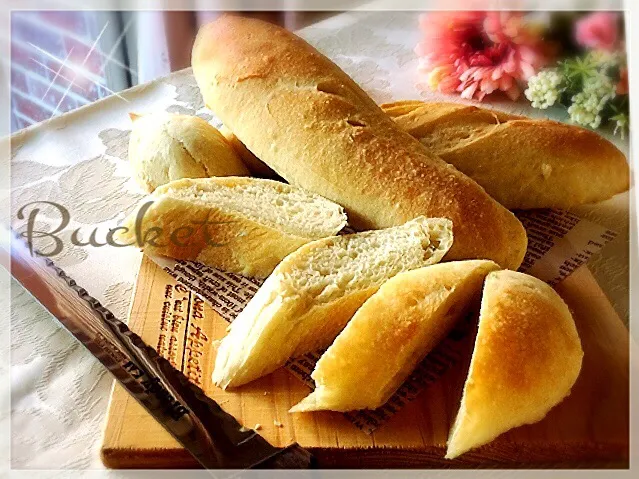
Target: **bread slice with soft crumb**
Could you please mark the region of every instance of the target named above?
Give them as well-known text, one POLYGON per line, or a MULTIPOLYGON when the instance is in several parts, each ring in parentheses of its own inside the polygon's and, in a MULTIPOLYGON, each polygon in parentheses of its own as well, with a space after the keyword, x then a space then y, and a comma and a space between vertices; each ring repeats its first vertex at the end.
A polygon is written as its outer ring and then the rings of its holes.
POLYGON ((540 421, 548 412, 568 395, 580 372, 583 354, 575 323, 567 305, 551 287, 542 281, 526 274, 510 271, 490 272, 485 282, 481 307, 478 332, 459 410, 449 437, 446 458, 452 459, 472 449, 488 443, 511 428, 540 421))
POLYGON ((318 195, 277 181, 242 177, 220 177, 214 178, 177 180, 157 188, 151 196, 142 201, 122 224, 129 230, 118 235, 118 241, 136 244, 148 253, 186 260, 195 260, 219 269, 248 276, 267 277, 284 257, 308 242, 335 235, 346 225, 346 216, 342 207, 318 195))
POLYGON ((451 220, 419 217, 400 226, 319 240, 305 245, 284 259, 262 286, 254 297, 231 325, 229 333, 222 341, 218 350, 213 377, 215 384, 224 388, 238 386, 265 375, 285 364, 288 359, 329 345, 361 305, 380 288, 385 281, 399 273, 437 263, 453 244, 451 220))
POLYGON ((317 388, 289 411, 300 412, 320 410, 346 411, 362 409, 376 409, 384 404, 435 346, 439 344, 474 304, 478 304, 484 279, 489 272, 500 269, 495 262, 483 260, 469 260, 437 264, 398 274, 383 284, 379 291, 367 300, 319 360, 312 374, 317 388))

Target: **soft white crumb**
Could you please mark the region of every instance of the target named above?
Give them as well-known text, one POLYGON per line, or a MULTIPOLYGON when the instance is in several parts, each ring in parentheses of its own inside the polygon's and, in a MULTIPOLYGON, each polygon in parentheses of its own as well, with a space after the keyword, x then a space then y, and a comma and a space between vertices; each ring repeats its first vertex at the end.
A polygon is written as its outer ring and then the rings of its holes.
POLYGON ((273 421, 274 426, 279 427, 277 428, 282 428, 284 425, 280 422, 276 420, 273 421))

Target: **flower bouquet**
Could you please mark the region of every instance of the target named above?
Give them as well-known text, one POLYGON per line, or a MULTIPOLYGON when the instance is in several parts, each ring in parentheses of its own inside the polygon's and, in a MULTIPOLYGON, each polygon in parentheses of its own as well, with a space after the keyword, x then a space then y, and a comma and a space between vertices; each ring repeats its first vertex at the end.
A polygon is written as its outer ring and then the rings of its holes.
POLYGON ((421 39, 415 50, 420 60, 418 69, 423 78, 418 87, 450 94, 459 94, 463 98, 481 101, 488 95, 504 94, 513 101, 519 99, 523 90, 534 108, 545 109, 554 106, 564 106, 573 123, 595 129, 605 124, 613 124, 616 133, 624 134, 628 127, 628 80, 621 14, 610 12, 579 14, 554 13, 545 18, 521 12, 434 12, 420 16, 421 39))

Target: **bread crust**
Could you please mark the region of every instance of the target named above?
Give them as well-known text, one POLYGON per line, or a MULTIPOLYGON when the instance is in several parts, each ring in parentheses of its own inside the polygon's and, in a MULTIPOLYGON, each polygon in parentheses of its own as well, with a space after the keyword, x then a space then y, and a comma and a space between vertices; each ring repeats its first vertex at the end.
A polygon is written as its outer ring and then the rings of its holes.
POLYGON ((267 165, 258 158, 226 127, 222 126, 219 131, 225 138, 227 142, 254 176, 262 178, 278 179, 278 175, 267 165))
POLYGON ((481 307, 478 333, 460 407, 448 441, 447 458, 454 458, 473 448, 486 444, 511 428, 539 421, 556 405, 568 395, 580 372, 583 353, 575 324, 567 305, 553 289, 541 280, 525 274, 511 271, 491 272, 486 278, 481 307))
POLYGON ((133 172, 133 177, 146 191, 151 192, 163 184, 183 178, 204 178, 220 176, 249 176, 249 171, 240 158, 219 131, 204 120, 194 116, 163 113, 144 115, 130 114, 133 126, 129 142, 128 156, 133 172))
POLYGON ((593 131, 554 121, 531 119, 502 112, 458 104, 414 101, 404 101, 382 105, 382 109, 402 128, 419 140, 431 151, 475 180, 494 198, 509 209, 564 208, 605 200, 629 188, 629 166, 623 153, 611 143, 593 131))
MULTIPOLYGON (((144 240, 136 237, 135 224, 139 209, 150 200, 155 201, 144 215, 141 225, 143 234, 153 228, 161 228, 162 234, 154 241, 158 246, 148 243, 140 246, 147 254, 160 255, 183 260, 194 260, 222 270, 248 276, 266 278, 282 259, 303 245, 316 239, 294 234, 254 220, 239 212, 212 205, 203 205, 182 199, 171 198, 163 193, 169 188, 186 188, 193 184, 202 183, 233 185, 256 181, 273 183, 279 187, 289 189, 294 187, 277 182, 237 177, 208 179, 185 179, 174 181, 157 189, 154 195, 146 199, 125 219, 122 226, 128 228, 128 232, 116 236, 119 243, 133 243, 144 240), (177 236, 178 243, 170 237, 178 228, 193 227, 191 235, 177 236)), ((328 230, 326 236, 334 235, 347 223, 344 215, 344 221, 332 230, 328 230)), ((277 208, 275 203, 264 207, 277 208)))
POLYGON ((194 47, 192 61, 194 74, 206 103, 253 153, 289 182, 318 193, 344 206, 354 227, 363 229, 388 227, 402 224, 418 216, 445 217, 453 221, 455 241, 447 259, 492 259, 504 267, 517 268, 523 259, 527 241, 523 226, 513 215, 485 193, 479 185, 452 166, 428 152, 424 146, 397 126, 350 77, 302 39, 278 27, 253 19, 224 16, 200 29, 194 47))
POLYGON ((455 325, 479 299, 484 278, 489 272, 500 268, 495 262, 482 260, 467 260, 442 263, 402 273, 390 279, 363 304, 318 362, 312 374, 316 384, 316 390, 292 408, 291 412, 322 410, 347 411, 358 409, 375 409, 383 405, 431 350, 439 344, 455 325))

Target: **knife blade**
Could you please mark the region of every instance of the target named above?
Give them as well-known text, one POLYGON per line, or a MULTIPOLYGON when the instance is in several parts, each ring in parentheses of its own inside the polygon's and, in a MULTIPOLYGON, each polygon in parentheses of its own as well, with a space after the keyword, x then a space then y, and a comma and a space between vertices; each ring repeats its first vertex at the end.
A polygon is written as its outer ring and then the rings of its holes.
POLYGON ((307 469, 315 466, 315 459, 310 453, 295 443, 283 448, 274 447, 253 430, 244 428, 234 417, 227 413, 201 389, 190 381, 137 335, 52 261, 31 250, 13 230, 0 225, 0 254, 5 255, 0 264, 10 264, 10 274, 79 341, 94 355, 121 384, 205 469, 307 469), (10 263, 3 261, 10 258, 10 263))

